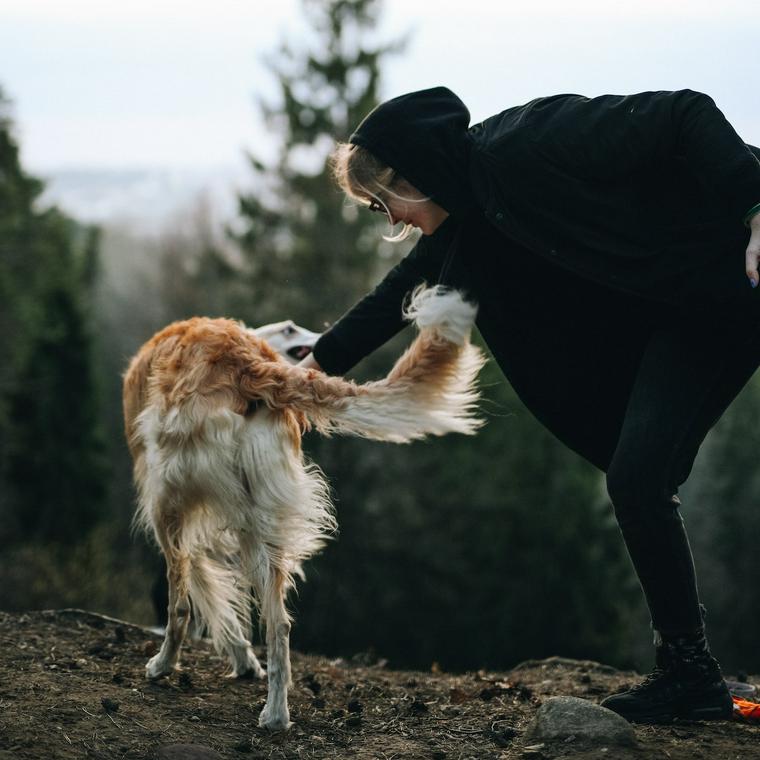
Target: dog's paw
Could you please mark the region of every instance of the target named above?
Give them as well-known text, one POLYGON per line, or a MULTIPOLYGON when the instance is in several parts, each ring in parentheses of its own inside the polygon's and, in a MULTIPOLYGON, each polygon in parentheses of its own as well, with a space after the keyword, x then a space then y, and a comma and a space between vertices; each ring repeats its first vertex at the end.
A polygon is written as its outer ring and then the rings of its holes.
POLYGON ((230 652, 231 656, 232 671, 228 676, 229 678, 248 679, 266 679, 266 672, 259 661, 250 645, 244 647, 236 647, 230 652))
POLYGON ((266 672, 257 661, 254 666, 242 669, 233 669, 226 677, 230 679, 251 680, 266 680, 268 676, 266 672))
POLYGON ((289 711, 286 705, 283 709, 275 709, 267 702, 259 717, 259 726, 272 732, 287 730, 293 725, 289 718, 289 711))
POLYGON ((173 665, 167 663, 159 653, 150 659, 146 665, 145 670, 146 678, 150 680, 157 680, 172 673, 175 669, 173 665))

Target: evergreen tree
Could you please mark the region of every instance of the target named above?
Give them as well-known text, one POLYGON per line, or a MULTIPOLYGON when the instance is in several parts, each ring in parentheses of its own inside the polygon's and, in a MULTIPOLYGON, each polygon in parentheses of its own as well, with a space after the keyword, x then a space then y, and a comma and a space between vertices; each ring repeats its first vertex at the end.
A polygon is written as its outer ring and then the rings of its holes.
POLYGON ((379 0, 305 0, 302 4, 314 36, 310 52, 298 53, 285 44, 271 64, 279 89, 279 103, 261 105, 266 125, 282 139, 277 159, 270 167, 252 155, 250 161, 255 177, 255 190, 240 198, 241 228, 238 235, 248 266, 248 300, 239 305, 239 313, 252 323, 263 323, 289 317, 305 325, 322 325, 336 317, 336 304, 348 305, 365 292, 389 262, 378 262, 377 224, 348 204, 330 177, 325 160, 336 140, 346 140, 354 126, 377 104, 381 64, 387 55, 402 48, 399 44, 369 44, 379 11, 379 0))
POLYGON ((97 411, 98 401, 92 367, 92 345, 89 326, 90 290, 97 274, 97 234, 74 223, 55 209, 38 209, 38 197, 44 185, 22 169, 7 102, 1 99, 3 116, 0 120, 0 334, 0 350, 7 361, 0 371, 0 430, 3 442, 0 460, 3 483, 2 521, 5 538, 20 540, 74 540, 89 529, 102 507, 105 479, 97 411))
POLYGON ((0 88, 0 350, 4 359, 0 364, 0 433, 0 441, 7 440, 7 396, 18 361, 18 351, 24 345, 20 335, 23 325, 23 316, 29 280, 35 277, 35 268, 26 254, 23 240, 28 234, 28 222, 29 210, 42 189, 42 184, 37 180, 25 174, 20 165, 17 145, 13 136, 13 126, 10 114, 10 104, 0 88))

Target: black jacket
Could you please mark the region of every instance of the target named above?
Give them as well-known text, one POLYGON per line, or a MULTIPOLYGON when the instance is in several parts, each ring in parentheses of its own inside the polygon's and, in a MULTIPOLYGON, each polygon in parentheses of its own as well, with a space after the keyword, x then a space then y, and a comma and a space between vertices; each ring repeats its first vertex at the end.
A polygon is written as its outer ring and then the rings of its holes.
MULTIPOLYGON (((469 113, 460 99, 444 87, 404 95, 379 106, 360 125, 350 141, 364 146, 451 213, 449 220, 433 235, 424 238, 378 287, 333 325, 315 345, 315 357, 326 372, 343 373, 401 329, 401 304, 406 293, 420 280, 448 282, 468 289, 481 306, 504 297, 498 285, 500 257, 522 260, 526 266, 509 272, 511 277, 554 279, 563 270, 574 284, 585 281, 600 290, 617 292, 622 303, 648 302, 695 308, 711 303, 746 302, 752 294, 744 272, 744 250, 750 233, 742 221, 750 208, 760 201, 760 150, 744 143, 709 96, 689 90, 588 98, 574 94, 546 97, 509 109, 469 128, 469 113)), ((563 325, 574 317, 564 313, 563 325)))

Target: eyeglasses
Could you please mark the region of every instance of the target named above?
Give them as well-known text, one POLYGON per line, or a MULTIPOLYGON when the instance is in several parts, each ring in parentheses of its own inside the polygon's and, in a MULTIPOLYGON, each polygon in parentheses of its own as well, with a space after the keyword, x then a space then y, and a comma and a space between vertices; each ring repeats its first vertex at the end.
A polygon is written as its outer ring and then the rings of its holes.
POLYGON ((375 199, 371 199, 367 208, 373 212, 387 213, 385 208, 379 201, 375 199))

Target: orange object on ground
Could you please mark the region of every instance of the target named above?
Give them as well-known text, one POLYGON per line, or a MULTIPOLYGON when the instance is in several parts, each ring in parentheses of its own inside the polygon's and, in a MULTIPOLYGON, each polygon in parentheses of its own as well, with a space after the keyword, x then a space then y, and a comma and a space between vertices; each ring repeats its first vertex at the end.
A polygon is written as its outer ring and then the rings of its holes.
POLYGON ((734 696, 732 697, 734 704, 734 718, 736 719, 760 723, 760 704, 739 698, 734 696))

